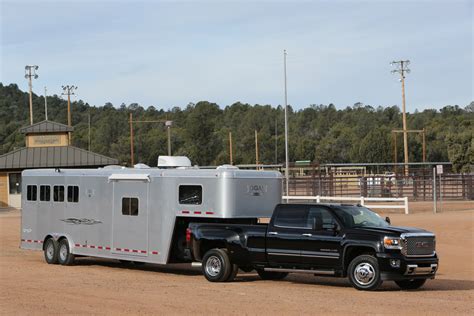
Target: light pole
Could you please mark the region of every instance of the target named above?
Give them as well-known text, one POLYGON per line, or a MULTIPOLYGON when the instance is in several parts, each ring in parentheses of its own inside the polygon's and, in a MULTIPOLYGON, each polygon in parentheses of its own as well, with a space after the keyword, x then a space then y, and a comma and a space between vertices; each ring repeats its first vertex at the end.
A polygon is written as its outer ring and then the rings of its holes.
POLYGON ((35 65, 26 65, 25 68, 25 78, 29 80, 29 95, 30 115, 30 125, 34 124, 33 123, 33 114, 32 95, 32 78, 37 79, 38 75, 36 74, 36 70, 38 70, 39 66, 35 65))
POLYGON ((403 128, 404 150, 405 176, 409 176, 408 164, 409 160, 408 153, 407 126, 406 115, 405 92, 405 73, 410 73, 408 66, 411 62, 408 60, 402 60, 398 61, 392 61, 391 65, 396 67, 396 69, 392 70, 392 74, 396 74, 396 73, 400 74, 400 80, 402 84, 402 112, 403 128))
POLYGON ((286 59, 287 53, 285 49, 284 51, 284 101, 285 133, 285 173, 286 191, 285 193, 288 197, 289 193, 289 168, 288 147, 288 129, 287 98, 287 78, 286 59))

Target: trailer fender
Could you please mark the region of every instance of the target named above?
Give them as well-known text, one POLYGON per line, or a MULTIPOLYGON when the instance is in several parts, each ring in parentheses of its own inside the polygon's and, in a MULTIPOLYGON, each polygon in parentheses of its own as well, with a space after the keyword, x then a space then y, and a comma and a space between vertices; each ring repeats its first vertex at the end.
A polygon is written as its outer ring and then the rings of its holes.
POLYGON ((75 244, 72 238, 69 234, 59 233, 51 233, 46 236, 43 241, 43 251, 44 249, 44 245, 46 240, 50 238, 54 238, 55 240, 59 242, 61 239, 65 238, 67 239, 70 251, 70 252, 74 254, 75 246, 75 244))

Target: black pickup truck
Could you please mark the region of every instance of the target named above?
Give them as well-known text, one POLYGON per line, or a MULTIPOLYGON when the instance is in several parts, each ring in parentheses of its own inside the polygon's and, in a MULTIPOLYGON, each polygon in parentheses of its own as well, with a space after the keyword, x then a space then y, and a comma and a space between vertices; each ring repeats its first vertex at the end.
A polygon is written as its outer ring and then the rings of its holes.
POLYGON ((189 223, 186 234, 187 245, 185 251, 188 260, 201 262, 203 274, 209 281, 218 282, 233 281, 239 269, 249 272, 255 269, 262 279, 283 279, 289 272, 306 273, 325 276, 348 277, 352 285, 358 290, 375 290, 386 280, 393 280, 403 289, 416 289, 422 286, 426 280, 434 278, 438 267, 438 259, 435 249, 435 235, 427 231, 415 228, 391 226, 389 218, 384 219, 364 206, 337 204, 278 204, 275 209, 269 224, 242 225, 238 224, 189 223))

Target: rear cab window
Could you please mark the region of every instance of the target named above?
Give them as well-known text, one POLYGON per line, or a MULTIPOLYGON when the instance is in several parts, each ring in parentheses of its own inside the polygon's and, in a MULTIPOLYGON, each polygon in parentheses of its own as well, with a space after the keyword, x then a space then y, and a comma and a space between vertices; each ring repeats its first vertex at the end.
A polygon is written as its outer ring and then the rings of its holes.
POLYGON ((307 207, 303 206, 287 205, 279 205, 278 209, 272 224, 276 227, 287 228, 298 228, 307 229, 307 218, 308 212, 307 207))

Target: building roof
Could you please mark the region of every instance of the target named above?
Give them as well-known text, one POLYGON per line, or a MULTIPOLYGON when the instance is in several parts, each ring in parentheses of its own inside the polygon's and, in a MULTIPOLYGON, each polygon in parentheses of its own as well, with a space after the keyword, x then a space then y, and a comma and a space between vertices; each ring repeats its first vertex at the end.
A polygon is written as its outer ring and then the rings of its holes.
POLYGON ((29 147, 21 148, 0 156, 0 169, 17 169, 40 168, 93 167, 118 164, 118 160, 75 147, 71 146, 57 146, 53 147, 29 147))
POLYGON ((44 120, 44 121, 36 123, 32 125, 24 127, 20 129, 20 132, 25 134, 38 133, 52 133, 65 132, 69 132, 73 131, 73 127, 63 124, 51 121, 44 120))

